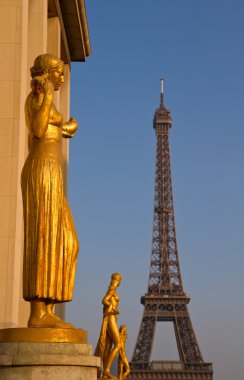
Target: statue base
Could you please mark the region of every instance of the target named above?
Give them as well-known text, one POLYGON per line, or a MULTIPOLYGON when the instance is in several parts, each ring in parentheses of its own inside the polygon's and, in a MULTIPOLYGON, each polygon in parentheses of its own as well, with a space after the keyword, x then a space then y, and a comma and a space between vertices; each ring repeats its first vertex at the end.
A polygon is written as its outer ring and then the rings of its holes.
POLYGON ((0 343, 21 342, 33 342, 60 343, 58 342, 67 343, 80 343, 87 344, 87 331, 85 330, 72 328, 68 329, 50 328, 44 328, 16 328, 0 329, 0 343))
MULTIPOLYGON (((56 343, 34 342, 17 342, 0 343, 0 380, 65 380, 69 379, 76 380, 97 380, 97 370, 101 365, 100 358, 92 356, 92 345, 76 343, 64 343, 60 342, 56 343)), ((38 330, 46 330, 42 328, 38 330)))

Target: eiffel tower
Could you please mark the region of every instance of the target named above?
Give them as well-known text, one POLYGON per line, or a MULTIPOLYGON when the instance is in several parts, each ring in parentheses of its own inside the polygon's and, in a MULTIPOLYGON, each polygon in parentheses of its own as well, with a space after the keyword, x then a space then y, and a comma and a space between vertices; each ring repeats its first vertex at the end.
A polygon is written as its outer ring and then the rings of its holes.
POLYGON ((164 105, 164 83, 161 79, 161 98, 160 107, 155 111, 153 126, 156 132, 156 162, 155 183, 153 225, 151 260, 147 293, 140 299, 144 309, 141 324, 130 365, 131 369, 130 380, 151 380, 158 379, 182 380, 197 379, 212 380, 212 364, 204 362, 193 328, 187 306, 190 300, 189 296, 184 293, 179 263, 175 225, 170 156, 169 133, 172 123, 170 112, 164 105), (173 322, 176 340, 180 361, 151 361, 151 356, 155 334, 156 322, 173 322))

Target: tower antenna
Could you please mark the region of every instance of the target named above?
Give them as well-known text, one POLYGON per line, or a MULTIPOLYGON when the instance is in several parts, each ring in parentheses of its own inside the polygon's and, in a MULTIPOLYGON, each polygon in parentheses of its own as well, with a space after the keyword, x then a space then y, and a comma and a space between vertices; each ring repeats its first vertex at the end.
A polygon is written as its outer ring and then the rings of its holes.
POLYGON ((160 80, 161 88, 160 97, 161 97, 160 101, 160 105, 163 106, 164 104, 164 80, 162 77, 160 80))

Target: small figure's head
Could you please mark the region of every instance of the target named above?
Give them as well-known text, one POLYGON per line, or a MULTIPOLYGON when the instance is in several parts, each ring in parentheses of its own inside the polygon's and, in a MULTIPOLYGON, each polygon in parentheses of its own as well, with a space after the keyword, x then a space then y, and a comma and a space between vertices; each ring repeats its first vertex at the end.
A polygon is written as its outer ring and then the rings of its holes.
POLYGON ((119 329, 120 336, 122 337, 124 341, 127 339, 127 326, 125 325, 121 325, 119 329))
POLYGON ((51 54, 42 54, 37 57, 34 62, 34 65, 30 70, 32 78, 39 77, 43 77, 48 79, 52 82, 54 86, 54 90, 57 91, 59 88, 64 82, 64 62, 57 57, 51 54))
POLYGON ((114 287, 118 287, 120 285, 122 277, 121 276, 119 273, 113 273, 111 276, 111 285, 114 287))
POLYGON ((119 329, 120 334, 121 333, 124 333, 125 332, 126 334, 127 330, 127 326, 125 325, 121 325, 119 329))

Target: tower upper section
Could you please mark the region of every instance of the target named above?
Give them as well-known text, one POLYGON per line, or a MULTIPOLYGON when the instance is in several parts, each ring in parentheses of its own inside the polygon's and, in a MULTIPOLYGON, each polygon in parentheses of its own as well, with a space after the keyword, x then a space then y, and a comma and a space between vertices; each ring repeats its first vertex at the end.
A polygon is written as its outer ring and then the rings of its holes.
POLYGON ((169 129, 172 125, 172 120, 170 112, 164 105, 164 81, 165 80, 161 79, 161 86, 160 103, 160 107, 156 109, 154 116, 153 125, 154 129, 156 130, 156 134, 161 134, 168 133, 169 129))

